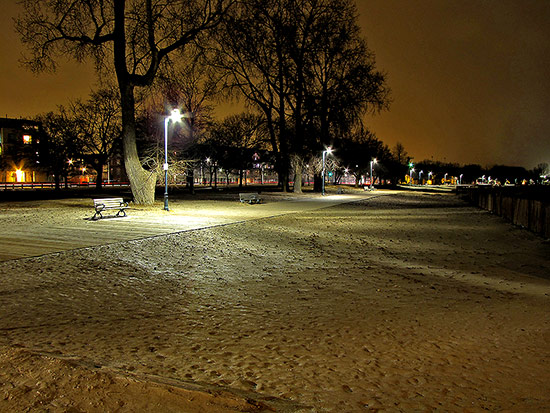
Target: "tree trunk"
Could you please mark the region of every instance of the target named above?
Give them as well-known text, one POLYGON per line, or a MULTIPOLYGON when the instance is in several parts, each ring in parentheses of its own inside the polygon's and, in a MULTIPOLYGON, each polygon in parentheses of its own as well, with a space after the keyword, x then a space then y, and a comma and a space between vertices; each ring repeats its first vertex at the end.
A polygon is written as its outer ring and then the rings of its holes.
POLYGON ((97 164, 95 169, 96 171, 97 176, 96 179, 96 189, 99 190, 102 188, 103 178, 103 170, 104 164, 102 163, 98 164, 97 164))
POLYGON ((154 172, 145 170, 142 166, 137 153, 137 148, 135 138, 131 138, 132 133, 128 131, 123 135, 125 168, 130 184, 130 185, 135 204, 148 205, 152 205, 155 200, 156 175, 154 172), (130 133, 130 137, 126 135, 130 133))
POLYGON ((194 185, 194 168, 188 168, 187 171, 186 177, 188 186, 191 194, 195 194, 194 185))
POLYGON ((135 113, 134 84, 128 72, 126 58, 125 9, 126 2, 122 1, 114 1, 114 47, 113 47, 115 70, 117 77, 120 92, 122 121, 123 129, 122 130, 123 150, 126 174, 127 174, 135 204, 152 205, 155 199, 155 191, 157 176, 155 172, 149 171, 144 169, 140 161, 137 150, 135 113))
POLYGON ((54 174, 55 189, 58 190, 62 189, 61 188, 60 182, 61 178, 61 174, 55 173, 57 174, 54 174))
POLYGON ((294 181, 294 187, 293 192, 296 193, 302 193, 302 164, 300 160, 296 160, 294 167, 295 172, 294 181))
POLYGON ((314 192, 322 192, 322 179, 321 174, 317 173, 315 173, 314 176, 314 189, 313 187, 314 192))
POLYGON ((155 190, 157 177, 155 172, 146 170, 142 166, 137 152, 136 135, 135 112, 133 89, 129 84, 124 89, 121 85, 121 100, 123 124, 123 148, 125 168, 130 184, 130 185, 135 204, 148 205, 152 205, 155 200, 155 190))

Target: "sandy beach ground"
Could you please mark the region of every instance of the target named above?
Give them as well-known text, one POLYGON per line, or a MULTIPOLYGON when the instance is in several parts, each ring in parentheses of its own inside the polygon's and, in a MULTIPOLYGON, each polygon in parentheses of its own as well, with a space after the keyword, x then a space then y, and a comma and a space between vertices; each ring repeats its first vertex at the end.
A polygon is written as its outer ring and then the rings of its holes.
MULTIPOLYGON (((398 192, 376 192, 351 203, 183 232, 0 262, 0 412, 202 412, 269 411, 287 412, 436 411, 479 412, 483 411, 550 412, 550 243, 458 200, 454 195, 398 192)), ((69 206, 55 211, 68 226, 74 210, 69 206)), ((9 223, 0 216, 0 224, 5 232, 20 219, 11 215, 9 223)), ((35 225, 40 226, 39 214, 49 213, 44 206, 33 211, 35 225)), ((9 204, 1 204, 0 210, 9 210, 9 204)))

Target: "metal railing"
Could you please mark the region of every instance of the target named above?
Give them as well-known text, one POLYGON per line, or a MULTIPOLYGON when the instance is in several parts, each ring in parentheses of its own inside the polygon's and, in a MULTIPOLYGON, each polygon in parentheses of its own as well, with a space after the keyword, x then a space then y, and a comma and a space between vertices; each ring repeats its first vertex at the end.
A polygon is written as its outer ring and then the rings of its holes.
MULTIPOLYGON (((23 190, 46 189, 55 189, 55 182, 0 182, 0 191, 13 190, 23 190)), ((88 182, 78 183, 70 182, 66 184, 63 181, 60 185, 60 189, 68 188, 95 187, 96 183, 94 182, 88 182)), ((103 182, 102 185, 104 187, 125 187, 129 186, 129 182, 103 182)))

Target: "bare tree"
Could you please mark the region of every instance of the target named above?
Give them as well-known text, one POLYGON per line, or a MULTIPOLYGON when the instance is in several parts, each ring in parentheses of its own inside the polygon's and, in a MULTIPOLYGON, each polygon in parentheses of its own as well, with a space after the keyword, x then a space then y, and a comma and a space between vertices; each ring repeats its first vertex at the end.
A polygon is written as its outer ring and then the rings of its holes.
POLYGON ((90 98, 86 101, 78 100, 71 105, 71 116, 73 121, 78 128, 79 132, 78 137, 78 143, 83 156, 93 167, 97 172, 96 186, 99 190, 102 187, 104 166, 107 164, 121 138, 120 100, 117 91, 112 89, 102 89, 91 94, 90 98))
POLYGON ((239 173, 239 186, 243 186, 243 172, 253 164, 253 158, 255 151, 265 148, 268 140, 263 121, 260 116, 246 112, 229 116, 214 125, 210 134, 209 144, 216 147, 219 159, 215 161, 227 170, 237 170, 239 173))
POLYGON ((397 142, 392 151, 392 153, 396 160, 399 164, 405 164, 407 161, 408 154, 401 142, 397 142))
POLYGON ((136 142, 135 89, 151 86, 167 57, 194 41, 199 41, 205 33, 219 24, 220 20, 234 0, 197 0, 192 2, 181 0, 166 1, 154 0, 56 0, 23 0, 24 12, 15 23, 17 29, 31 54, 25 62, 35 71, 55 69, 58 56, 67 54, 80 61, 93 56, 97 69, 114 68, 120 93, 123 145, 125 165, 135 203, 153 204, 156 173, 143 167, 138 155, 136 142))
MULTIPOLYGON (((360 36, 356 9, 353 0, 250 0, 243 3, 228 16, 225 28, 219 36, 220 48, 216 63, 227 72, 230 86, 244 96, 248 104, 261 112, 264 116, 270 133, 272 149, 277 155, 277 170, 284 188, 288 182, 291 160, 299 176, 302 164, 297 158, 306 158, 319 150, 338 134, 343 135, 355 124, 366 111, 376 111, 387 107, 389 90, 385 85, 385 75, 375 70, 374 56, 360 36)), ((299 192, 302 188, 296 184, 295 191, 299 192)), ((300 175, 294 182, 302 182, 300 175)))
POLYGON ((285 77, 286 67, 289 61, 285 36, 288 14, 283 0, 252 0, 245 2, 241 2, 226 19, 223 29, 217 32, 218 47, 214 62, 217 68, 225 71, 230 90, 245 97, 247 105, 259 111, 264 117, 269 134, 271 147, 276 157, 276 166, 279 176, 279 181, 285 191, 288 187, 289 161, 289 145, 287 133, 286 95, 287 91, 287 82, 285 77))
POLYGON ((63 177, 66 185, 68 176, 72 167, 72 158, 79 155, 78 146, 78 129, 65 108, 61 106, 58 113, 50 112, 37 116, 36 119, 41 125, 41 130, 43 135, 41 141, 43 164, 54 177, 55 185, 55 189, 60 189, 61 183, 63 177))

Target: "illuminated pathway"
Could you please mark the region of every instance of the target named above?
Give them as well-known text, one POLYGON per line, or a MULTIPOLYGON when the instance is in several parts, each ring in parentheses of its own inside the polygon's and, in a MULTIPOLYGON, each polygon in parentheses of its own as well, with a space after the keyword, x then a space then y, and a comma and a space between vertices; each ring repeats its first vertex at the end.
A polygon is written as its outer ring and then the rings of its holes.
POLYGON ((135 207, 128 210, 128 218, 107 218, 96 221, 88 220, 93 214, 92 204, 90 199, 34 201, 23 203, 12 203, 0 204, 0 261, 30 257, 68 250, 75 249, 210 227, 275 216, 319 209, 370 197, 383 195, 383 190, 375 193, 367 193, 357 192, 353 194, 301 197, 294 198, 290 195, 283 199, 281 195, 275 196, 265 195, 266 203, 253 205, 243 204, 234 199, 170 201, 170 212, 165 212, 159 204, 149 208, 135 207))

